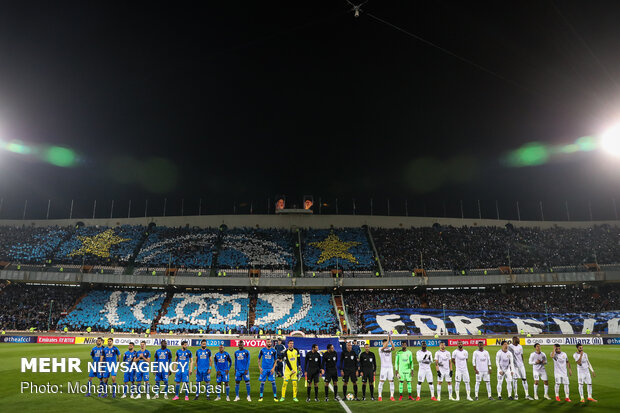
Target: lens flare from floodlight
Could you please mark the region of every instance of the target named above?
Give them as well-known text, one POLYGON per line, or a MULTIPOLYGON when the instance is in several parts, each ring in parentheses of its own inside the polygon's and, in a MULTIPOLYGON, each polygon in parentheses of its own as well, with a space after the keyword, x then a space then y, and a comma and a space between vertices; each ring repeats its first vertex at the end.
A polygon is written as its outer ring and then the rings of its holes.
POLYGON ((56 166, 63 167, 70 167, 74 165, 76 161, 76 157, 75 152, 68 148, 56 146, 52 146, 46 151, 45 156, 45 160, 52 164, 56 166))
POLYGON ((546 146, 537 142, 532 142, 522 146, 522 147, 510 153, 507 160, 509 165, 514 167, 535 166, 544 164, 549 160, 550 152, 546 146))
POLYGON ((620 123, 611 128, 606 131, 601 137, 601 147, 608 153, 617 157, 620 157, 620 123))
POLYGON ((10 152, 23 155, 26 155, 31 153, 31 148, 18 141, 13 141, 3 145, 4 149, 10 152))

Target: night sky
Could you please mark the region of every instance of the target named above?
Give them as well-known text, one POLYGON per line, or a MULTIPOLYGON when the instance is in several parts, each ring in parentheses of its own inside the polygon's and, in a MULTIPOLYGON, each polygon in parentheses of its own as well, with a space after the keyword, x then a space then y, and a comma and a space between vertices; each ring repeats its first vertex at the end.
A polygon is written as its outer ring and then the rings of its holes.
POLYGON ((92 201, 98 201, 97 217, 109 216, 111 200, 115 199, 115 216, 127 216, 127 202, 132 199, 132 215, 144 215, 145 200, 149 199, 149 214, 160 215, 167 197, 167 215, 178 214, 184 198, 184 215, 196 214, 202 198, 202 213, 249 213, 264 213, 276 194, 287 194, 291 205, 308 193, 324 203, 322 213, 335 213, 336 197, 340 213, 351 213, 354 197, 357 213, 368 213, 371 197, 375 213, 386 213, 389 198, 391 214, 404 214, 406 199, 409 215, 460 216, 460 199, 466 216, 478 217, 477 200, 481 200, 483 216, 495 218, 495 199, 503 217, 516 219, 515 200, 520 202, 522 218, 540 219, 539 202, 543 200, 545 219, 566 219, 565 200, 569 203, 571 219, 589 219, 588 201, 595 219, 613 218, 612 197, 620 198, 620 159, 612 159, 597 150, 552 157, 536 166, 512 167, 505 163, 507 153, 531 142, 565 146, 584 136, 595 136, 620 119, 620 5, 619 1, 533 1, 503 2, 370 0, 356 19, 345 0, 294 2, 210 2, 160 3, 74 2, 45 3, 15 2, 3 5, 0 15, 0 140, 34 146, 57 145, 73 149, 79 156, 73 167, 56 167, 31 156, 0 151, 0 197, 5 198, 0 218, 21 217, 25 198, 29 200, 28 217, 44 216, 48 198, 52 200, 51 218, 67 216, 71 199, 75 199, 75 217, 92 215, 92 201), (389 25, 397 26, 438 46, 434 47, 389 25))

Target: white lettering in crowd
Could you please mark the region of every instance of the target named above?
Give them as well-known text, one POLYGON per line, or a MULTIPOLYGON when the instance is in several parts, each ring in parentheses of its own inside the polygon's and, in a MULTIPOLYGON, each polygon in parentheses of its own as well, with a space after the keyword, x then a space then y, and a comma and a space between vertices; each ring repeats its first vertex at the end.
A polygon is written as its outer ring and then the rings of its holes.
POLYGON ((377 323, 383 331, 392 332, 396 327, 405 325, 401 320, 400 315, 394 314, 389 314, 387 315, 377 315, 376 318, 377 323))
POLYGON ((526 319, 512 318, 510 319, 516 326, 518 332, 524 331, 526 333, 535 334, 539 334, 543 331, 542 327, 544 327, 544 322, 531 319, 526 319), (536 327, 536 325, 542 326, 540 328, 536 327))
POLYGON ((609 320, 608 321, 608 334, 620 334, 620 318, 614 318, 609 320))
POLYGON ((428 335, 441 334, 446 332, 445 324, 441 318, 426 315, 412 314, 410 317, 415 326, 420 330, 420 335, 428 335), (429 327, 424 320, 428 320, 437 327, 435 330, 429 327))
POLYGON ((448 316, 454 325, 458 335, 466 335, 471 334, 473 335, 478 334, 478 330, 480 330, 483 325, 482 319, 478 318, 471 318, 463 316, 448 316))

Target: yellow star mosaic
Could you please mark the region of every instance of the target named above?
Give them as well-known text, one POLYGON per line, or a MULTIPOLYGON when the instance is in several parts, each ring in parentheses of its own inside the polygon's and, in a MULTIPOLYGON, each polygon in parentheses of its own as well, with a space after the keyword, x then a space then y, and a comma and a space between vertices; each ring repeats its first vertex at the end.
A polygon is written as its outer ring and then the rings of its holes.
POLYGON ((317 260, 317 264, 320 264, 330 259, 335 258, 347 260, 353 263, 358 263, 358 260, 348 250, 353 247, 361 244, 360 242, 352 241, 342 241, 338 236, 333 233, 330 233, 325 240, 318 242, 311 242, 310 245, 321 250, 321 254, 317 260))
POLYGON ((78 239, 82 242, 82 246, 78 249, 72 251, 68 256, 75 256, 89 254, 105 258, 110 256, 110 248, 113 246, 129 240, 116 235, 112 229, 110 229, 93 236, 78 236, 78 239))

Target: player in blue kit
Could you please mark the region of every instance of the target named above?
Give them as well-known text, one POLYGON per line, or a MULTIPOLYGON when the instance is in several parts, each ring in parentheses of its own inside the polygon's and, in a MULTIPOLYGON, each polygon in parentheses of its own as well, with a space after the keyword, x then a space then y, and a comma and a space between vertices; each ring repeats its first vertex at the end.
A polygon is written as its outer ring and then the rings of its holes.
POLYGON ((103 359, 105 367, 103 374, 103 380, 105 384, 103 397, 107 397, 107 386, 109 377, 112 377, 112 397, 115 398, 116 394, 116 377, 118 365, 120 361, 120 351, 117 347, 113 345, 113 339, 109 337, 107 346, 103 350, 103 359))
POLYGON ((125 362, 128 370, 124 374, 124 389, 123 394, 121 398, 126 398, 127 394, 127 390, 129 387, 129 391, 133 399, 134 392, 135 372, 131 367, 135 368, 134 363, 135 365, 137 353, 134 349, 134 343, 130 342, 128 346, 128 351, 125 352, 123 356, 123 362, 125 362), (128 383, 130 385, 128 388, 128 383))
POLYGON ((167 399, 168 397, 168 377, 170 368, 170 364, 172 360, 172 355, 171 351, 167 347, 167 341, 162 339, 161 343, 161 348, 155 351, 154 360, 156 363, 157 371, 155 374, 155 394, 153 398, 157 399, 161 390, 159 386, 160 382, 164 382, 164 398, 167 399))
POLYGON ((251 402, 250 391, 250 377, 249 373, 250 355, 249 351, 246 349, 244 349, 243 341, 241 339, 238 344, 238 349, 235 353, 235 379, 236 385, 235 387, 236 397, 234 401, 240 401, 239 394, 240 381, 243 380, 245 381, 247 394, 247 400, 251 402))
POLYGON ((185 400, 189 401, 189 375, 192 375, 193 367, 192 353, 187 348, 187 341, 182 341, 181 344, 182 348, 177 351, 175 360, 178 364, 177 367, 177 371, 175 374, 175 380, 176 384, 175 389, 175 397, 171 400, 179 400, 179 390, 182 385, 185 389, 185 400))
POLYGON ((92 385, 92 381, 93 377, 100 379, 98 396, 101 397, 101 389, 103 378, 99 365, 102 359, 103 355, 103 345, 102 347, 103 339, 99 336, 96 341, 96 346, 91 349, 90 355, 92 359, 94 366, 89 368, 88 392, 84 395, 89 398, 91 394, 90 392, 92 385))
POLYGON ((137 371, 135 379, 138 389, 138 393, 135 398, 139 400, 142 396, 142 382, 144 381, 146 397, 148 399, 150 399, 149 379, 149 366, 151 358, 151 353, 146 347, 146 342, 141 340, 140 346, 140 350, 136 351, 137 371))
MULTIPOLYGON (((211 356, 212 355, 210 349, 206 349, 207 343, 204 338, 201 342, 201 347, 196 352, 196 388, 197 386, 196 394, 194 400, 196 400, 199 398, 201 382, 205 382, 206 387, 210 382, 210 374, 212 365, 211 356)), ((209 391, 206 391, 206 397, 208 401, 210 398, 209 391)))
MULTIPOLYGON (((214 358, 214 363, 216 371, 216 384, 224 383, 226 392, 226 400, 230 402, 229 394, 230 390, 229 383, 229 372, 232 365, 232 361, 230 355, 224 351, 224 346, 220 344, 219 348, 219 352, 215 353, 214 358)), ((219 392, 216 399, 216 401, 221 399, 219 392)))
POLYGON ((277 391, 275 380, 275 370, 277 365, 276 363, 278 358, 277 351, 273 348, 271 339, 266 339, 266 347, 262 348, 258 355, 260 375, 259 379, 260 385, 260 393, 259 402, 263 401, 263 397, 265 382, 267 380, 271 381, 274 397, 274 401, 278 402, 277 391))

